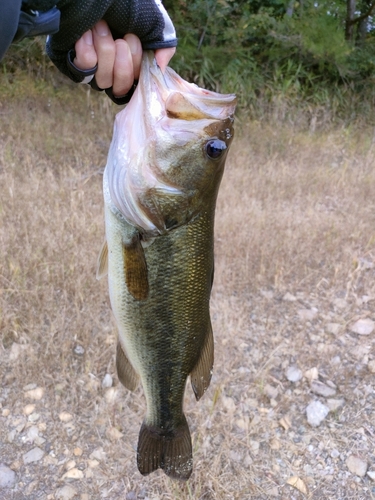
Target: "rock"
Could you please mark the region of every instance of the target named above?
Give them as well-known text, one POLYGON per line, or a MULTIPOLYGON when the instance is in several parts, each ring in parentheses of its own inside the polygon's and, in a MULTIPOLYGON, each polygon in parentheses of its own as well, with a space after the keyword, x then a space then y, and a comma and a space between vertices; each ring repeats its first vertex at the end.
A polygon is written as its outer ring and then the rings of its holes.
POLYGON ((73 487, 69 485, 65 485, 56 492, 55 497, 58 500, 70 500, 74 498, 77 494, 77 492, 73 487))
POLYGON ((14 471, 5 465, 4 464, 0 464, 0 488, 11 488, 15 485, 16 481, 16 475, 14 471))
POLYGON ((333 335, 337 335, 340 332, 341 326, 339 323, 328 323, 326 326, 326 328, 327 332, 333 334, 333 335))
POLYGON ((104 377, 102 383, 102 388, 104 388, 104 389, 112 387, 113 383, 113 379, 111 375, 107 373, 104 377))
POLYGON ((62 422, 66 423, 72 420, 73 418, 73 416, 69 413, 65 411, 64 411, 59 414, 59 418, 62 422))
POLYGON ((122 433, 115 427, 111 427, 106 430, 106 434, 107 438, 111 441, 116 441, 122 438, 123 437, 123 433, 122 433))
POLYGON ((234 413, 236 408, 235 402, 234 402, 233 398, 224 396, 222 396, 222 402, 224 407, 228 412, 229 413, 234 413))
POLYGON ((26 437, 26 442, 34 443, 35 439, 39 436, 39 430, 37 426, 32 426, 28 429, 26 437))
POLYGON ((335 458, 334 459, 339 457, 340 456, 340 452, 336 449, 333 449, 330 453, 331 458, 335 458))
POLYGON ((291 486, 300 491, 303 495, 307 496, 308 494, 307 486, 306 485, 304 481, 297 476, 293 476, 287 480, 287 484, 291 486))
POLYGON ((73 454, 76 456, 81 456, 83 454, 83 450, 81 448, 77 447, 75 449, 74 447, 73 454))
POLYGON ((23 409, 23 413, 27 416, 31 415, 34 412, 35 408, 35 404, 27 404, 23 409))
POLYGON ((28 389, 25 393, 25 397, 27 397, 31 399, 38 400, 42 399, 44 395, 45 390, 41 387, 36 387, 36 388, 29 390, 28 389))
POLYGON ((367 475, 369 476, 371 480, 375 481, 375 471, 367 471, 367 475))
POLYGON ((324 397, 328 397, 333 396, 336 394, 336 390, 334 388, 330 387, 322 382, 318 380, 313 380, 310 385, 311 390, 315 393, 324 397))
POLYGON ((298 314, 299 318, 303 321, 311 321, 316 317, 317 313, 318 312, 316 308, 312 308, 310 309, 304 309, 298 310, 298 314))
POLYGON ((127 493, 125 498, 127 499, 125 500, 137 500, 137 496, 136 492, 132 491, 131 491, 127 493))
POLYGON ((351 331, 360 335, 367 335, 371 334, 374 330, 375 326, 375 322, 368 318, 362 318, 364 319, 360 319, 353 324, 350 328, 351 331))
POLYGON ((96 449, 90 454, 90 459, 95 459, 100 461, 106 459, 106 454, 103 449, 104 448, 100 447, 96 449))
POLYGON ((372 373, 375 373, 375 360, 370 360, 372 361, 369 361, 367 366, 369 371, 372 373))
POLYGON ((288 292, 283 296, 282 300, 292 302, 296 301, 298 299, 295 296, 288 292))
POLYGON ((354 455, 350 455, 346 460, 346 464, 350 472, 360 477, 364 477, 366 474, 368 467, 368 466, 367 462, 359 457, 354 455))
POLYGON ((115 401, 118 394, 118 389, 114 387, 109 387, 105 392, 104 396, 107 402, 108 403, 112 403, 115 401))
POLYGON ((31 463, 39 461, 44 455, 44 451, 37 447, 31 450, 25 454, 23 456, 23 461, 25 465, 31 463))
POLYGON ((318 379, 319 376, 318 369, 317 367, 313 367, 305 372, 304 375, 308 380, 312 381, 318 379))
POLYGON ((302 379, 303 374, 301 370, 295 366, 290 366, 286 371, 286 376, 289 381, 294 383, 302 379))
POLYGON ((276 399, 278 395, 278 389, 274 387, 269 384, 266 384, 264 388, 264 393, 271 399, 276 399))
POLYGON ((344 406, 345 402, 345 400, 343 399, 334 399, 331 398, 327 399, 327 405, 330 411, 332 412, 336 411, 340 408, 344 406))
POLYGON ((335 306, 340 309, 344 309, 347 308, 347 301, 344 299, 340 298, 336 298, 333 302, 334 306, 335 306))
POLYGON ((318 401, 313 401, 307 406, 306 410, 308 423, 313 427, 319 426, 324 419, 325 419, 329 412, 329 408, 318 401))
POLYGON ((62 477, 62 479, 73 479, 77 480, 78 479, 82 479, 84 476, 83 472, 77 468, 74 467, 74 468, 69 469, 62 477))
POLYGON ((2 416, 4 417, 8 417, 10 414, 11 413, 9 409, 6 408, 2 410, 2 416))
POLYGON ((83 346, 77 344, 77 345, 74 346, 73 351, 75 355, 79 356, 83 356, 85 352, 85 350, 83 346))

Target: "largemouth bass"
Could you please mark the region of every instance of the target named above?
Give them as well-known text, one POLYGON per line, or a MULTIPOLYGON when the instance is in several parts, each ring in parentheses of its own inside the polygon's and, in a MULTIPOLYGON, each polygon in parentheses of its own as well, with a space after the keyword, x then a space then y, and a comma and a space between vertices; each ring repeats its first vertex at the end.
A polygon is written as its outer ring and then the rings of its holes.
POLYGON ((140 379, 145 393, 147 412, 139 434, 137 461, 139 471, 145 476, 160 467, 169 477, 187 480, 192 473, 192 448, 190 432, 183 410, 183 401, 186 381, 189 374, 195 396, 198 401, 209 385, 213 368, 214 346, 209 310, 209 303, 214 271, 213 231, 216 200, 228 150, 233 137, 233 116, 236 101, 234 95, 224 95, 204 90, 185 81, 169 67, 163 74, 156 64, 152 51, 143 55, 139 84, 128 106, 117 115, 103 183, 105 209, 106 241, 99 256, 98 279, 108 271, 110 299, 119 334, 116 363, 119 379, 129 390, 134 390, 140 379))

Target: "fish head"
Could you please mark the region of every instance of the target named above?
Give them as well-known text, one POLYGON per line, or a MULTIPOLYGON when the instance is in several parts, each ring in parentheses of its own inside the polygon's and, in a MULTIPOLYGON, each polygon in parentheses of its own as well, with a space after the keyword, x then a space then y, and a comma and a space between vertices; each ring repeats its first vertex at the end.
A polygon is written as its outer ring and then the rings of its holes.
POLYGON ((152 52, 144 52, 139 83, 129 104, 116 118, 115 130, 106 168, 107 197, 128 222, 147 235, 156 236, 188 222, 208 206, 214 208, 227 154, 233 138, 233 118, 236 102, 235 96, 231 94, 221 94, 203 89, 184 80, 169 67, 164 74, 157 65, 152 52))

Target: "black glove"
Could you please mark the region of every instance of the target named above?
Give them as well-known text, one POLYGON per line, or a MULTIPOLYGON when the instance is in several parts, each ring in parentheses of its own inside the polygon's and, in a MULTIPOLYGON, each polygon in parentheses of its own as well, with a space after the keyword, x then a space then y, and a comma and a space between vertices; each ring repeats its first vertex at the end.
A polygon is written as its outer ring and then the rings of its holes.
MULTIPOLYGON (((56 4, 61 13, 60 29, 57 33, 48 37, 46 46, 47 54, 60 71, 76 82, 82 82, 85 77, 95 74, 96 68, 84 71, 74 66, 73 61, 75 57, 74 44, 83 34, 94 26, 101 19, 106 21, 112 33, 114 39, 121 38, 126 34, 133 33, 140 39, 144 50, 155 50, 160 48, 175 47, 177 43, 174 27, 160 0, 61 0, 56 4)), ((125 96, 118 99, 114 97, 110 88, 105 90, 112 100, 119 104, 124 104, 129 101, 135 87, 134 84, 132 90, 125 96)), ((92 87, 99 90, 96 84, 93 79, 92 87)))

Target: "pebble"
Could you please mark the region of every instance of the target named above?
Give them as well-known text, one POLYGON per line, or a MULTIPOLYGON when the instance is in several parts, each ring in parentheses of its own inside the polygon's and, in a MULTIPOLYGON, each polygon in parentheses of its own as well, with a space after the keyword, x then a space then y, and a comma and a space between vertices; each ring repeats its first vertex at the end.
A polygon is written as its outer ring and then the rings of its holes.
POLYGON ((350 472, 360 477, 364 477, 366 474, 368 467, 368 465, 366 461, 354 455, 350 455, 346 460, 346 464, 350 472))
POLYGON ((286 375, 287 379, 291 382, 297 382, 302 379, 303 374, 301 370, 297 367, 295 366, 290 366, 286 371, 286 375))
POLYGON ((329 412, 329 408, 318 401, 313 401, 307 406, 306 411, 308 423, 312 426, 315 427, 319 426, 324 419, 325 419, 329 412))
POLYGON ((73 416, 69 413, 65 411, 64 411, 59 414, 59 418, 62 422, 66 423, 72 420, 73 418, 73 416))
POLYGON ((118 394, 118 389, 114 387, 109 387, 105 392, 104 396, 107 402, 108 403, 112 403, 115 401, 118 394))
POLYGON ((25 454, 23 456, 23 460, 24 464, 26 464, 36 462, 40 460, 43 456, 44 455, 44 451, 37 447, 31 450, 25 454))
POLYGON ((318 312, 316 308, 311 308, 313 309, 302 309, 297 311, 298 315, 302 321, 311 321, 316 317, 317 313, 318 312))
POLYGON ((45 390, 41 387, 36 387, 36 388, 28 390, 27 391, 26 389, 25 396, 31 399, 38 400, 42 399, 44 395, 45 390))
POLYGON ((123 437, 123 433, 122 433, 115 427, 111 427, 106 430, 106 434, 107 438, 111 441, 116 441, 122 438, 123 437))
POLYGON ((375 322, 372 320, 368 318, 362 318, 364 319, 360 319, 353 324, 350 328, 351 331, 360 335, 367 335, 371 334, 374 330, 375 326, 375 322))
POLYGON ((83 356, 85 352, 85 350, 83 346, 77 344, 77 345, 74 346, 73 351, 77 356, 83 356))
POLYGON ((369 370, 371 373, 375 373, 375 360, 370 360, 372 361, 369 361, 367 366, 369 370))
POLYGON ((14 486, 16 481, 16 475, 14 471, 5 465, 4 464, 0 464, 0 488, 10 488, 14 486))
POLYGON ((34 412, 35 408, 35 404, 27 404, 23 409, 23 413, 27 416, 31 415, 34 412))
POLYGON ((83 472, 77 468, 74 467, 74 468, 69 469, 62 477, 62 479, 82 479, 84 476, 83 472))
POLYGON ((73 454, 76 456, 81 456, 83 454, 83 450, 81 448, 77 447, 75 449, 74 447, 73 454))
POLYGON ((274 387, 269 384, 266 384, 264 388, 264 393, 271 399, 276 399, 278 395, 278 389, 274 387))
POLYGON ((113 383, 113 379, 111 375, 108 372, 104 377, 102 383, 102 388, 104 388, 104 389, 112 387, 113 383))
POLYGON ((236 409, 236 406, 234 401, 233 398, 224 396, 222 396, 222 403, 225 409, 230 413, 234 413, 236 409))
POLYGON ((56 492, 55 498, 58 500, 70 500, 74 498, 77 494, 77 492, 73 487, 69 485, 65 485, 56 492))
POLYGON ((288 292, 283 296, 282 300, 292 302, 296 301, 298 299, 295 296, 288 292))
POLYGON ((104 448, 100 447, 96 449, 90 454, 90 459, 95 459, 100 461, 106 459, 106 454, 103 449, 104 448))
POLYGON ((340 452, 336 449, 333 449, 330 454, 331 458, 335 458, 334 459, 339 457, 340 456, 340 452))
POLYGON ((336 335, 340 332, 341 326, 339 323, 328 323, 326 326, 326 331, 331 334, 336 335))
POLYGON ((371 470, 373 471, 367 471, 367 475, 369 476, 371 480, 375 481, 375 471, 371 470))
POLYGON ((318 379, 319 375, 318 369, 317 367, 313 367, 305 372, 304 375, 307 379, 311 381, 314 380, 318 379))
POLYGON ((310 385, 312 391, 315 393, 324 397, 328 397, 333 396, 336 394, 336 390, 334 388, 330 387, 322 382, 318 380, 313 380, 310 385))
POLYGON ((327 399, 327 405, 330 411, 332 412, 336 411, 340 408, 344 406, 345 402, 345 400, 343 399, 334 399, 331 398, 327 399))

